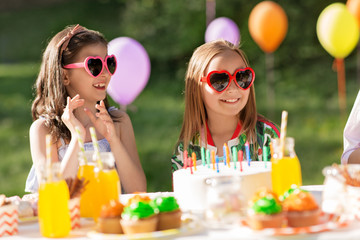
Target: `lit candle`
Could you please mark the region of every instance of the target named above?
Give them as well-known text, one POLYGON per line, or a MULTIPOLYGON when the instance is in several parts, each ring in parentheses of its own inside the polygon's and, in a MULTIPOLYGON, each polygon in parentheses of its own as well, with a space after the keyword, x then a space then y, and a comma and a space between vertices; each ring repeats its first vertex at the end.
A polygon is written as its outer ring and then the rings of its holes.
POLYGON ((188 154, 187 150, 184 150, 183 155, 183 164, 185 169, 188 167, 187 162, 187 158, 188 154))
POLYGON ((201 155, 202 165, 205 166, 205 151, 204 147, 201 147, 201 155))
POLYGON ((249 143, 250 142, 246 141, 245 146, 246 154, 247 158, 248 166, 250 166, 251 159, 250 152, 249 143))
POLYGON ((234 165, 234 169, 236 169, 236 164, 238 160, 237 155, 237 150, 235 146, 233 147, 232 148, 232 152, 234 165))
POLYGON ((208 168, 210 168, 210 151, 208 148, 206 151, 206 160, 208 168))
POLYGON ((217 155, 216 156, 216 169, 219 174, 219 159, 217 155))
POLYGON ((189 165, 190 169, 190 173, 193 174, 193 169, 192 168, 193 164, 190 158, 188 158, 189 165))
POLYGON ((225 142, 226 148, 226 159, 228 167, 230 168, 230 151, 228 146, 225 142))
POLYGON ((223 150, 223 161, 225 166, 226 166, 226 162, 227 164, 226 159, 226 143, 224 143, 223 150))
POLYGON ((265 146, 263 148, 263 161, 265 162, 264 166, 265 164, 265 168, 267 168, 267 164, 266 163, 268 160, 268 148, 269 147, 265 146))
POLYGON ((240 171, 242 172, 243 171, 242 167, 243 155, 243 151, 241 150, 239 150, 238 155, 238 160, 240 164, 240 171))
POLYGON ((194 171, 198 170, 196 168, 196 156, 195 152, 192 152, 192 160, 194 168, 194 171))
POLYGON ((211 169, 215 170, 215 152, 213 149, 211 152, 211 160, 213 168, 211 169))

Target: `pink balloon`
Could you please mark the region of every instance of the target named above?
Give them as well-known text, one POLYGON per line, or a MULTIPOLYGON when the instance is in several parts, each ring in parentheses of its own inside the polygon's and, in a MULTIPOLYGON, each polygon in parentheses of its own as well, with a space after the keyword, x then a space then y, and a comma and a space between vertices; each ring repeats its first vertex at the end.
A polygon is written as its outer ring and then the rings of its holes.
POLYGON ((238 45, 240 41, 240 32, 238 27, 236 23, 230 19, 225 17, 221 17, 213 20, 208 26, 205 33, 205 42, 208 42, 219 39, 224 39, 236 45, 238 45))
POLYGON ((127 105, 133 102, 135 99, 141 92, 147 84, 150 74, 150 60, 146 51, 142 45, 134 39, 127 37, 119 37, 110 41, 108 45, 108 55, 114 54, 117 59, 117 69, 115 73, 111 78, 107 91, 114 101, 122 105, 127 105))

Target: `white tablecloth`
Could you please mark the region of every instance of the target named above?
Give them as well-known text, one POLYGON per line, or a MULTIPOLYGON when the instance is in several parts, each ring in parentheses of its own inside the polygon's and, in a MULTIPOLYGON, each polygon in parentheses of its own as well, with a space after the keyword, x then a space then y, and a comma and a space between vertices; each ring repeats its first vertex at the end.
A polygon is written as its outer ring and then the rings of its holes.
MULTIPOLYGON (((253 231, 246 227, 239 227, 228 229, 211 229, 207 228, 203 220, 197 218, 197 227, 191 230, 191 232, 182 231, 173 235, 161 236, 161 239, 167 238, 168 239, 184 240, 217 239, 310 239, 335 240, 360 239, 360 221, 354 220, 344 227, 340 227, 336 229, 319 233, 304 234, 281 236, 272 235, 253 231)), ((1 237, 0 240, 7 239, 11 240, 30 239, 47 239, 42 237, 39 231, 39 226, 37 221, 22 223, 19 224, 18 233, 17 235, 1 237)), ((92 220, 86 219, 81 219, 81 228, 76 230, 71 231, 71 233, 66 239, 86 240, 91 239, 88 235, 89 232, 93 231, 95 224, 92 220)), ((317 200, 321 200, 321 196, 322 186, 306 186, 305 189, 312 192, 317 200)), ((104 235, 97 239, 110 239, 107 234, 104 235)), ((126 239, 124 234, 114 239, 126 239)), ((127 199, 130 195, 121 197, 127 199)))

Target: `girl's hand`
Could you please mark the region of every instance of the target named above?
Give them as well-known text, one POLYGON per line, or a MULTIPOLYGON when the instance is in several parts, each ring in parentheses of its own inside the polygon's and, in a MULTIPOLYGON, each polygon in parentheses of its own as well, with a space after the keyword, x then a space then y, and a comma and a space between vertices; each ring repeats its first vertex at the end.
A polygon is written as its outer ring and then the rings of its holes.
POLYGON ((95 108, 100 111, 95 114, 95 115, 88 109, 84 109, 97 131, 102 135, 110 142, 116 137, 117 137, 115 127, 113 121, 108 112, 102 99, 100 103, 100 104, 96 104, 95 108))
POLYGON ((72 98, 68 97, 67 98, 67 104, 61 117, 62 120, 69 130, 71 132, 72 136, 76 136, 76 132, 75 127, 78 127, 80 131, 81 136, 84 140, 85 134, 85 129, 81 123, 74 115, 73 111, 84 104, 84 99, 80 99, 80 97, 78 93, 77 95, 72 98))

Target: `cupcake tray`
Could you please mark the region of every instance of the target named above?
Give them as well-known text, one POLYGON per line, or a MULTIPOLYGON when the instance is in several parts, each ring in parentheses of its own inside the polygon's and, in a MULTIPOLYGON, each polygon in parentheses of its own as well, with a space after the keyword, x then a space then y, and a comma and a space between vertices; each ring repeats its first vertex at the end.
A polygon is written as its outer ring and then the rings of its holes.
POLYGON ((129 234, 130 235, 124 234, 107 234, 98 232, 93 230, 87 233, 87 236, 92 239, 107 240, 117 240, 138 239, 136 240, 145 239, 152 239, 171 238, 177 236, 184 236, 193 234, 201 232, 204 229, 200 219, 193 215, 187 214, 182 214, 182 226, 177 229, 172 229, 160 231, 156 231, 147 233, 129 234))
POLYGON ((275 235, 293 235, 304 234, 324 232, 346 227, 348 226, 350 222, 348 221, 339 221, 339 217, 334 215, 335 214, 330 214, 324 213, 322 212, 320 217, 319 224, 307 227, 291 227, 273 228, 269 228, 261 230, 255 230, 249 229, 251 228, 247 226, 246 221, 241 221, 241 226, 240 230, 244 228, 251 231, 253 234, 258 235, 264 235, 268 236, 275 235))

